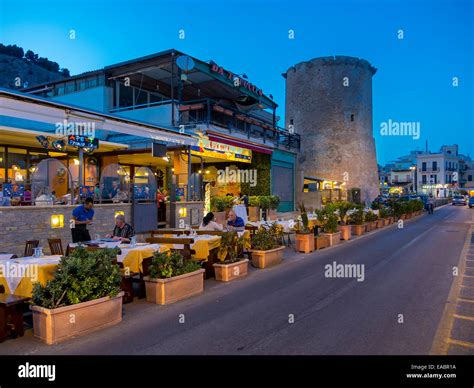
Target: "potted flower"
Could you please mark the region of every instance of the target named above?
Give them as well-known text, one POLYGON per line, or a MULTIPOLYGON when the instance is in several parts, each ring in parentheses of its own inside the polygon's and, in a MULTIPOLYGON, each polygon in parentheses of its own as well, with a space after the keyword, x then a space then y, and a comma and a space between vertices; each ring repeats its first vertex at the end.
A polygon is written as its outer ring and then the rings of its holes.
POLYGON ((377 228, 377 224, 378 216, 371 210, 369 210, 365 216, 365 220, 367 221, 367 231, 375 230, 377 228))
POLYGON ((121 276, 119 267, 113 261, 118 254, 118 249, 104 249, 90 252, 80 246, 67 257, 62 257, 54 273, 54 278, 48 281, 44 286, 39 283, 35 283, 33 288, 31 309, 33 319, 34 335, 48 344, 54 344, 75 336, 82 335, 119 323, 122 319, 122 307, 123 293, 120 289, 121 276))
POLYGON ((364 221, 364 212, 362 208, 360 208, 351 214, 351 221, 353 224, 352 229, 353 227, 353 233, 358 236, 362 235, 363 234, 365 230, 364 221))
POLYGON ((225 226, 226 221, 228 210, 232 208, 232 202, 233 198, 229 196, 216 196, 211 198, 211 207, 214 214, 214 221, 225 226))
POLYGON ((169 304, 192 296, 203 292, 204 282, 204 274, 205 270, 201 268, 200 263, 190 259, 186 259, 177 251, 166 252, 156 252, 149 267, 149 276, 144 277, 146 292, 146 300, 150 302, 162 305, 169 304))
POLYGON ((270 227, 260 227, 252 237, 251 246, 251 250, 252 266, 259 268, 266 268, 281 263, 283 254, 285 247, 280 244, 283 234, 283 230, 281 226, 274 222, 270 227))
POLYGON ((313 232, 309 228, 309 221, 307 212, 303 203, 299 204, 300 215, 301 221, 298 221, 297 225, 298 225, 295 236, 295 251, 300 252, 308 253, 314 251, 314 236, 313 232))
POLYGON ((323 229, 324 233, 323 231, 322 235, 325 236, 328 242, 329 246, 337 245, 340 241, 341 233, 338 229, 338 219, 336 215, 332 213, 331 213, 327 216, 323 229))
POLYGON ((268 195, 269 201, 269 208, 267 212, 267 220, 269 220, 273 221, 277 219, 277 209, 280 203, 280 198, 276 195, 270 195, 269 197, 268 195))
POLYGON ((233 231, 224 233, 221 238, 219 250, 217 256, 221 263, 214 263, 213 266, 215 270, 215 279, 218 281, 222 281, 227 282, 248 275, 248 264, 249 260, 244 258, 244 250, 250 248, 250 240, 243 236, 238 236, 237 232, 233 231))
POLYGON ((339 212, 340 222, 340 226, 339 224, 338 229, 341 233, 341 239, 346 240, 350 240, 351 236, 351 226, 347 224, 348 216, 348 211, 352 209, 354 207, 353 206, 350 202, 344 201, 337 203, 337 208, 339 212))
POLYGON ((259 197, 257 196, 249 196, 249 207, 248 209, 249 215, 248 217, 249 221, 259 221, 260 217, 260 204, 259 197))

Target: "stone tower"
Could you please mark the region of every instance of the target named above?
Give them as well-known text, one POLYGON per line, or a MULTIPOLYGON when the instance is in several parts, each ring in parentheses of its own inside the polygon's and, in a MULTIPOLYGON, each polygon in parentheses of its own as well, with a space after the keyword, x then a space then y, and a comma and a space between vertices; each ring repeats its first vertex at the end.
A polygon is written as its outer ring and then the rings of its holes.
POLYGON ((298 162, 296 184, 297 200, 302 200, 303 177, 314 177, 330 179, 336 181, 346 181, 345 188, 361 188, 361 201, 373 200, 379 193, 379 187, 375 145, 372 122, 372 77, 377 70, 366 60, 352 57, 340 56, 311 59, 289 68, 283 75, 286 79, 286 129, 292 123, 295 133, 301 134, 301 149, 298 162))

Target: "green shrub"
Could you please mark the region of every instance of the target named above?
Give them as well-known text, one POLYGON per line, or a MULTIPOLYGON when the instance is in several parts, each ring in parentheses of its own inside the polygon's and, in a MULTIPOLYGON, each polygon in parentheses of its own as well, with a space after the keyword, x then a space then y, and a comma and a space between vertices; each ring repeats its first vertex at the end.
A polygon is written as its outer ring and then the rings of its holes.
POLYGON ((259 203, 261 208, 265 210, 270 209, 271 203, 270 196, 259 196, 259 203))
POLYGON ((259 196, 249 196, 249 206, 254 207, 259 207, 260 205, 259 196))
POLYGON ((233 200, 234 198, 230 196, 215 196, 211 198, 211 207, 212 211, 217 212, 222 212, 233 207, 233 200))
POLYGON ((120 291, 121 276, 119 268, 113 261, 116 257, 118 253, 118 249, 102 249, 95 251, 88 251, 81 246, 73 251, 69 257, 62 257, 54 273, 54 277, 51 281, 50 279, 44 287, 39 283, 35 283, 33 287, 32 300, 35 305, 51 309, 80 303, 97 299, 108 296, 111 297, 116 296, 120 291))
POLYGON ((220 242, 220 246, 218 252, 218 256, 219 260, 225 264, 229 264, 243 259, 244 255, 244 249, 250 249, 250 240, 242 235, 239 237, 236 231, 224 232, 220 242))
POLYGON ((325 223, 323 229, 325 233, 335 233, 337 232, 338 222, 338 217, 334 214, 332 213, 328 215, 325 223))
POLYGON ((177 251, 170 252, 155 252, 153 259, 149 268, 149 274, 150 278, 158 279, 168 278, 181 275, 195 271, 201 268, 200 263, 192 260, 187 260, 177 251))
POLYGON ((280 242, 282 238, 283 234, 283 227, 275 222, 269 227, 261 226, 253 236, 251 242, 252 249, 259 250, 270 250, 280 246, 280 242))
POLYGON ((278 207, 280 203, 280 198, 276 195, 271 195, 270 197, 269 195, 270 203, 270 208, 276 210, 278 207))
POLYGON ((382 206, 379 210, 379 217, 383 219, 388 218, 389 216, 389 212, 387 208, 383 207, 382 206))
POLYGON ((378 216, 372 211, 370 209, 365 216, 365 220, 368 222, 378 221, 378 216))
POLYGON ((298 222, 298 228, 297 232, 302 233, 308 233, 310 232, 309 225, 309 219, 303 202, 301 202, 298 206, 300 213, 302 227, 300 228, 298 222))
POLYGON ((364 222, 364 210, 359 208, 356 212, 352 213, 350 217, 351 222, 356 225, 362 225, 364 222))

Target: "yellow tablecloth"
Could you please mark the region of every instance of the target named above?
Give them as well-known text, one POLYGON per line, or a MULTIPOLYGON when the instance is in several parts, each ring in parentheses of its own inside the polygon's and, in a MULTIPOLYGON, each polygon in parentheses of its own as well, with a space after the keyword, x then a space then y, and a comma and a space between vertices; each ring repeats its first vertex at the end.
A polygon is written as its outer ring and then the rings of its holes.
MULTIPOLYGON (((173 238, 171 237, 182 238, 193 238, 195 242, 189 247, 196 252, 195 255, 192 255, 192 259, 202 261, 207 261, 210 251, 220 246, 221 237, 219 236, 208 235, 188 236, 163 235, 164 237, 173 238)), ((173 249, 182 249, 185 247, 181 244, 163 244, 166 246, 173 249)))
POLYGON ((127 249, 123 249, 122 255, 125 255, 122 260, 118 260, 123 263, 124 269, 127 269, 131 272, 143 272, 142 263, 145 258, 152 257, 156 251, 163 252, 168 251, 171 249, 167 246, 155 244, 149 246, 127 249))
MULTIPOLYGON (((53 279, 53 274, 57 266, 57 263, 46 263, 42 264, 41 263, 33 265, 37 266, 35 271, 25 270, 22 277, 15 289, 13 290, 10 289, 9 283, 5 277, 3 271, 0 277, 0 284, 5 287, 5 293, 18 295, 20 296, 31 297, 32 295, 33 284, 37 282, 41 283, 44 286, 48 280, 53 279), (34 276, 30 275, 34 274, 34 276)), ((16 265, 21 264, 16 262, 16 259, 8 260, 16 265)), ((2 261, 1 264, 6 264, 6 261, 2 261)), ((23 264, 23 265, 28 266, 33 264, 23 264)), ((57 256, 58 258, 61 256, 57 256)))

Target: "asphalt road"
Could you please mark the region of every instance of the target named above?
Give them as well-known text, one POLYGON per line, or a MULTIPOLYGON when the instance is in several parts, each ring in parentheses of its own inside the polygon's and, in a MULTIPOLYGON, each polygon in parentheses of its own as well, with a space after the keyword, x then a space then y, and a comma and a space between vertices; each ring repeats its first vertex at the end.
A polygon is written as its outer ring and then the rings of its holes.
POLYGON ((452 268, 457 265, 473 219, 474 210, 463 207, 446 206, 436 210, 434 214, 407 221, 402 229, 395 225, 352 240, 337 247, 323 250, 310 254, 295 254, 292 249, 287 249, 286 258, 281 265, 265 270, 252 269, 247 278, 231 283, 223 283, 207 280, 203 294, 170 306, 157 306, 140 299, 125 306, 123 322, 116 326, 54 346, 48 346, 33 338, 31 329, 21 338, 0 343, 0 354, 271 354, 313 354, 358 355, 429 354, 438 328, 453 280, 452 268), (352 278, 325 278, 325 265, 335 262, 339 264, 364 264, 365 277, 362 282, 352 278))

